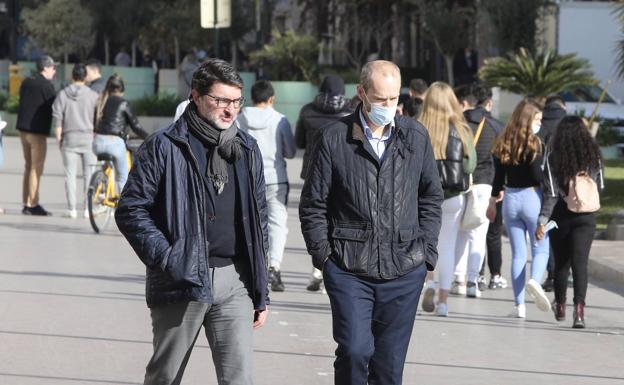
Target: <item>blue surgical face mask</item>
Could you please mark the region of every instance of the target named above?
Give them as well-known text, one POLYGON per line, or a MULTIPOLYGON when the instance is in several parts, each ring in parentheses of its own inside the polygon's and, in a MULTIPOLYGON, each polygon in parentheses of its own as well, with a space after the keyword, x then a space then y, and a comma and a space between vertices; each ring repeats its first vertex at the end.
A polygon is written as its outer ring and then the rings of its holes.
MULTIPOLYGON (((368 111, 368 117, 372 123, 378 126, 386 126, 392 122, 396 114, 396 106, 391 106, 385 107, 381 105, 371 103, 367 100, 370 106, 370 111, 368 111)), ((368 99, 367 95, 365 94, 366 99, 368 99)))
POLYGON ((531 127, 533 132, 533 134, 537 134, 540 130, 541 128, 541 124, 537 123, 533 123, 531 127))

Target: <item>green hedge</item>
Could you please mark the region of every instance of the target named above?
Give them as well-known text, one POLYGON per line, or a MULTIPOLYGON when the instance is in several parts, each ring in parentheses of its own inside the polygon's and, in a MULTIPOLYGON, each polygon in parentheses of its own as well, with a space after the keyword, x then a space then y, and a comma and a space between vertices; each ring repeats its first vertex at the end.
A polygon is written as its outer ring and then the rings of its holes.
POLYGON ((168 93, 157 94, 143 97, 143 98, 132 101, 132 105, 133 113, 138 116, 174 116, 176 108, 182 99, 176 95, 168 93))

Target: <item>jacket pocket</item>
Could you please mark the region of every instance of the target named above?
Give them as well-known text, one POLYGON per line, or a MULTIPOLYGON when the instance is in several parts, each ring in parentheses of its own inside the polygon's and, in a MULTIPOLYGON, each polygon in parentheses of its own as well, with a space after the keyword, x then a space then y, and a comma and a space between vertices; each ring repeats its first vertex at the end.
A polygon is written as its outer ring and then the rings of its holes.
POLYGON ((199 272, 200 260, 203 253, 202 238, 196 235, 185 237, 179 239, 174 242, 168 255, 165 270, 169 275, 175 285, 182 285, 203 286, 199 272))
POLYGON ((412 227, 410 228, 399 229, 398 234, 398 242, 395 243, 394 248, 395 252, 394 255, 395 263, 401 272, 406 272, 419 265, 424 261, 424 245, 422 237, 423 234, 419 227, 412 227))
POLYGON ((336 225, 332 231, 332 253, 336 258, 336 262, 343 265, 347 270, 358 273, 362 273, 367 271, 368 258, 364 253, 365 247, 372 234, 372 227, 366 222, 341 222, 336 225))

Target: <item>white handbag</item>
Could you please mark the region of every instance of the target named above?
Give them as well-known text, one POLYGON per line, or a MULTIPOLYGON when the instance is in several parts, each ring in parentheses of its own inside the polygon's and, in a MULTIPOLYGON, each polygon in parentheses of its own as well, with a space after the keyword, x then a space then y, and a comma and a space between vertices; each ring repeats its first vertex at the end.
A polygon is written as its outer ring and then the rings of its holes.
MULTIPOLYGON (((486 215, 486 211, 489 203, 487 200, 481 201, 478 198, 475 190, 473 186, 472 174, 469 178, 470 182, 470 188, 464 193, 465 199, 465 209, 462 215, 460 226, 460 230, 467 231, 473 229, 488 221, 486 215)), ((485 116, 479 124, 473 143, 474 143, 475 148, 481 135, 485 122, 485 116)))

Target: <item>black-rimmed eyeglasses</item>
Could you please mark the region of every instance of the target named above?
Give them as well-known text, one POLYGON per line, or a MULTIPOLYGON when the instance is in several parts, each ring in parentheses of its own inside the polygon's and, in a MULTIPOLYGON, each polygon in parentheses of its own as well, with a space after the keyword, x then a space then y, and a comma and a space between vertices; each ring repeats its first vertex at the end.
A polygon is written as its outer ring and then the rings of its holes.
POLYGON ((218 97, 208 94, 204 95, 207 96, 214 100, 218 108, 226 108, 230 106, 230 104, 232 104, 234 108, 239 108, 243 105, 245 100, 244 97, 243 97, 236 99, 231 99, 218 97))

